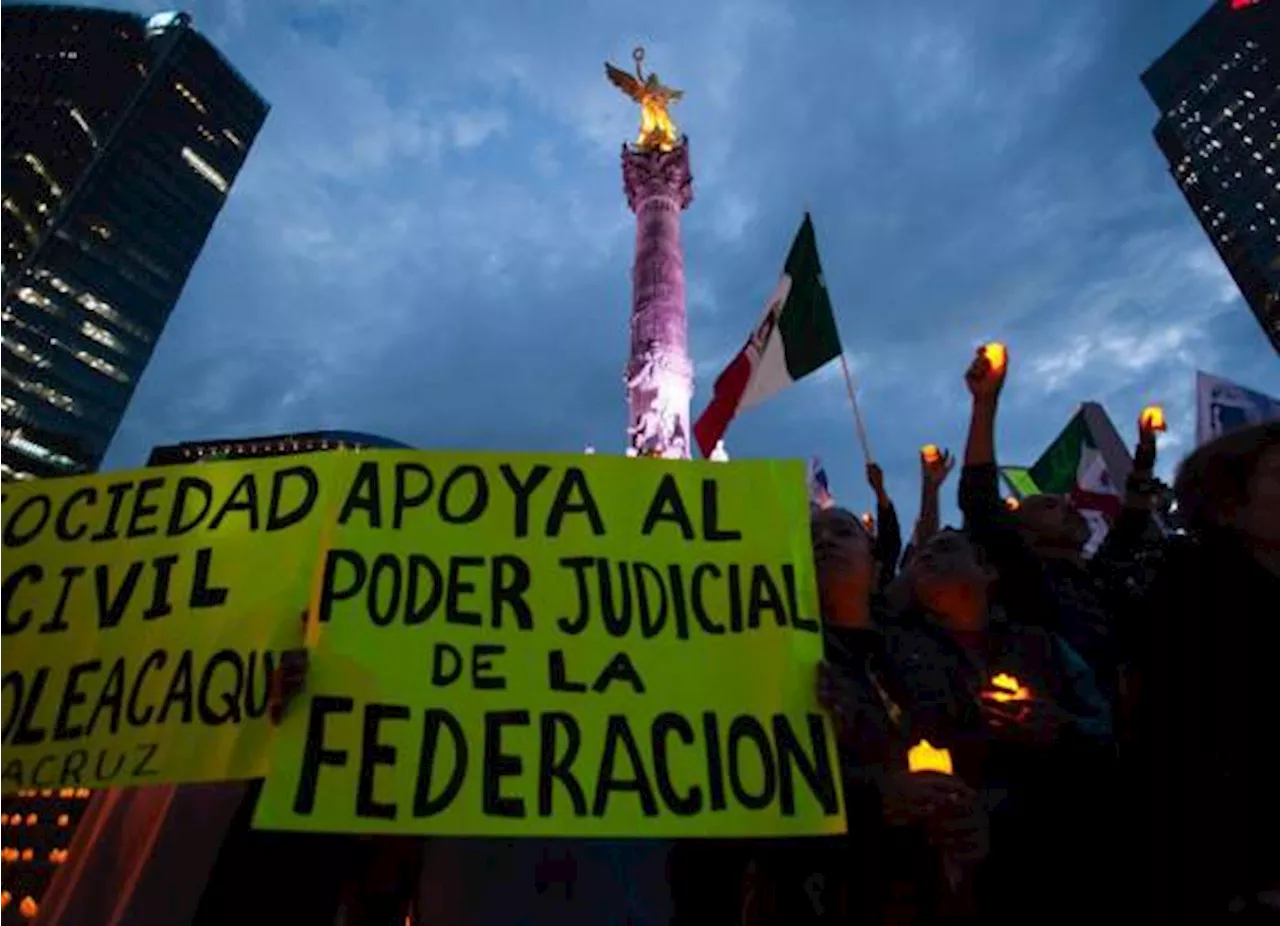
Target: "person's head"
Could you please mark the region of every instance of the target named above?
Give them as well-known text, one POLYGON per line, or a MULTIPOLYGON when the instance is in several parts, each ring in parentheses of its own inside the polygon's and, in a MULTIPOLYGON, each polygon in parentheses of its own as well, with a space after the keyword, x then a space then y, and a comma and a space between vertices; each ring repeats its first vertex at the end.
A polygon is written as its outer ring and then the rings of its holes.
POLYGON ((1051 494, 1033 495, 1023 499, 1015 515, 1020 529, 1034 548, 1043 552, 1076 554, 1082 551, 1090 536, 1089 524, 1075 507, 1068 496, 1051 494))
POLYGON ((1231 432, 1197 449, 1179 467, 1174 486, 1179 512, 1191 530, 1202 534, 1225 530, 1235 534, 1254 550, 1274 552, 1280 550, 1280 422, 1272 422, 1231 432))
POLYGON ((963 630, 977 630, 985 626, 988 606, 988 590, 995 577, 978 547, 961 531, 945 529, 935 534, 915 551, 904 573, 911 599, 950 629, 963 630))
POLYGON ((812 538, 821 606, 825 619, 838 626, 868 626, 870 621, 869 604, 875 573, 870 539, 856 514, 841 508, 814 508, 811 520, 812 538))

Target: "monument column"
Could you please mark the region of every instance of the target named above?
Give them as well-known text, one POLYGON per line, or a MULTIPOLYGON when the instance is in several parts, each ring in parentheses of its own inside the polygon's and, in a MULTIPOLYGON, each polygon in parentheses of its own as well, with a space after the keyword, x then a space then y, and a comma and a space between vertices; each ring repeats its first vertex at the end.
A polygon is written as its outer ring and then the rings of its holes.
POLYGON ((624 375, 628 404, 628 455, 687 459, 691 453, 690 408, 694 374, 688 354, 683 254, 680 236, 680 213, 693 201, 687 139, 680 134, 668 110, 684 96, 682 91, 663 85, 655 73, 643 73, 644 48, 634 49, 635 75, 605 63, 606 78, 640 107, 641 127, 635 143, 623 145, 621 158, 626 197, 637 223, 630 330, 630 358, 624 375))
POLYGON ((629 448, 637 455, 687 459, 690 455, 690 406, 693 389, 693 372, 688 350, 685 277, 679 214, 692 202, 692 187, 687 140, 683 138, 669 150, 623 145, 622 166, 627 203, 636 215, 636 247, 632 274, 633 288, 630 328, 630 357, 626 370, 629 448))

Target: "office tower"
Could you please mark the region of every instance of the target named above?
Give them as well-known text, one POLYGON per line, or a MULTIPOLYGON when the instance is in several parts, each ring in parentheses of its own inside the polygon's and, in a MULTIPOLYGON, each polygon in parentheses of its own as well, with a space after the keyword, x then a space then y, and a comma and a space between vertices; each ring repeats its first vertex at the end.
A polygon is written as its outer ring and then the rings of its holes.
POLYGON ((1177 183, 1273 346, 1280 353, 1280 43, 1280 0, 1219 0, 1141 76, 1143 84, 1162 113, 1153 133, 1177 183))
POLYGON ((266 117, 268 105, 182 13, 164 13, 150 18, 92 9, 22 5, 3 8, 3 462, 0 472, 5 480, 91 472, 99 465, 193 266, 266 117))

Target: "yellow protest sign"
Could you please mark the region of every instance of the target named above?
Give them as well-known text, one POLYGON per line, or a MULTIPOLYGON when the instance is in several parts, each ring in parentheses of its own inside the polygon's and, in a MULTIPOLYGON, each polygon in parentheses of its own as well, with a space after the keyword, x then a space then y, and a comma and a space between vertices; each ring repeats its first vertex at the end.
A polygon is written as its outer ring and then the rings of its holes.
POLYGON ((379 452, 351 462, 343 487, 331 486, 334 515, 318 589, 317 636, 305 695, 291 707, 280 730, 254 823, 260 827, 310 831, 604 837, 784 836, 842 832, 845 828, 836 752, 829 725, 815 701, 814 674, 823 649, 811 555, 804 467, 799 462, 692 463, 605 457, 379 452))
POLYGON ((273 729, 266 718, 267 678, 281 650, 302 645, 302 621, 318 562, 326 470, 339 460, 317 455, 7 484, 3 488, 3 788, 124 785, 245 778, 264 775, 273 729))

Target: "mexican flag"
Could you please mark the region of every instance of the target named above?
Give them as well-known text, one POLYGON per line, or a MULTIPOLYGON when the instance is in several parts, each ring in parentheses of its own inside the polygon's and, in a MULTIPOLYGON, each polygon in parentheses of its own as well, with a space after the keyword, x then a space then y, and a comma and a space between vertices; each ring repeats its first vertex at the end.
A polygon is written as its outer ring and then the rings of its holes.
POLYGON ((694 433, 704 458, 710 454, 739 410, 751 408, 839 356, 842 350, 828 293, 823 278, 812 221, 807 213, 787 258, 780 281, 769 300, 759 326, 715 382, 712 399, 695 424, 694 433))
POLYGON ((1122 493, 1112 476, 1092 434, 1082 408, 1034 465, 1027 470, 1027 476, 1039 493, 1068 495, 1090 525, 1092 537, 1085 549, 1091 554, 1103 541, 1112 521, 1120 514, 1123 498, 1122 493))

